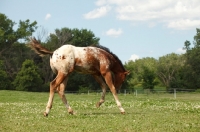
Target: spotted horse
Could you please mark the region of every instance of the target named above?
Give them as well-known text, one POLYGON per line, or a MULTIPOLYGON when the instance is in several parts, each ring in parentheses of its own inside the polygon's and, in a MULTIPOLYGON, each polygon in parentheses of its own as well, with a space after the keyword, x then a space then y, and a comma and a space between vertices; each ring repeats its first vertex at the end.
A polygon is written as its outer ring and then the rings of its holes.
POLYGON ((128 75, 130 71, 126 71, 118 57, 114 54, 107 48, 99 45, 99 46, 78 47, 71 45, 67 44, 62 46, 54 51, 51 51, 42 46, 35 38, 30 38, 29 46, 39 55, 42 56, 46 55, 50 55, 50 65, 53 72, 57 75, 54 80, 50 82, 50 93, 44 116, 48 116, 53 103, 54 93, 57 91, 60 97, 68 110, 69 115, 74 113, 68 102, 64 94, 69 74, 75 71, 86 74, 91 74, 100 85, 102 89, 102 94, 100 100, 96 105, 98 108, 105 101, 105 97, 107 86, 109 87, 113 95, 117 105, 121 113, 125 115, 125 111, 122 106, 119 100, 117 95, 117 91, 121 86, 125 79, 126 75, 128 75))

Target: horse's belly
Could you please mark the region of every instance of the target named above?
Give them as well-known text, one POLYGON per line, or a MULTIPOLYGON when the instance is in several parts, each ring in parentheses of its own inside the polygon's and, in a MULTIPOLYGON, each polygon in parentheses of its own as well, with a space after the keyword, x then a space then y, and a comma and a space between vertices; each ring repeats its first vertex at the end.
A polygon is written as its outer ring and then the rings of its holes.
POLYGON ((97 71, 93 69, 88 67, 76 66, 74 68, 75 71, 80 73, 87 74, 93 74, 97 73, 97 71))

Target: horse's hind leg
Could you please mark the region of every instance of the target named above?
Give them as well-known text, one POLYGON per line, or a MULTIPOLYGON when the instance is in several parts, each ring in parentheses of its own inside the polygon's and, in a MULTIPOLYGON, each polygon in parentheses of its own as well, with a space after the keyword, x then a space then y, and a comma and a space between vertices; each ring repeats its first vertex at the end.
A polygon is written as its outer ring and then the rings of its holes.
POLYGON ((96 103, 96 106, 97 108, 100 107, 101 104, 104 103, 105 99, 105 97, 107 86, 104 81, 102 77, 102 76, 93 75, 95 79, 100 85, 102 89, 102 93, 100 101, 96 103))
POLYGON ((58 88, 58 93, 63 102, 68 110, 69 115, 70 114, 73 114, 73 111, 67 101, 67 100, 65 96, 65 92, 64 94, 65 90, 65 86, 66 88, 68 78, 66 76, 65 80, 60 84, 59 90, 58 88))
POLYGON ((112 76, 111 72, 107 72, 101 75, 103 75, 105 79, 105 80, 111 91, 115 99, 116 103, 120 110, 122 114, 125 114, 125 110, 123 109, 121 104, 118 98, 117 93, 115 87, 113 83, 112 76))
POLYGON ((49 113, 51 108, 52 108, 52 106, 54 95, 56 88, 57 87, 62 83, 66 76, 67 75, 61 72, 58 72, 58 74, 54 80, 50 83, 50 93, 48 102, 46 107, 46 111, 44 112, 44 116, 48 116, 49 113))

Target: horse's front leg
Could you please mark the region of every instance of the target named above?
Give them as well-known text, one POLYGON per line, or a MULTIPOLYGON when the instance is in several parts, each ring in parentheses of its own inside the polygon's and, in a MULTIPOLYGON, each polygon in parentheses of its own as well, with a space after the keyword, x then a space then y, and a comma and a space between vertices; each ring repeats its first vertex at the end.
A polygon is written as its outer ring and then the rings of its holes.
POLYGON ((107 72, 103 74, 106 82, 110 89, 113 95, 117 105, 121 112, 121 114, 125 114, 125 111, 122 106, 118 98, 115 86, 114 86, 111 72, 107 72))
POLYGON ((96 107, 99 108, 101 105, 102 104, 106 101, 105 100, 106 89, 103 89, 102 87, 102 94, 99 102, 96 103, 96 107))
POLYGON ((67 82, 68 78, 66 77, 64 81, 60 84, 60 86, 58 90, 58 93, 61 99, 65 105, 68 110, 69 115, 70 114, 73 114, 73 110, 72 109, 68 103, 68 102, 65 96, 65 89, 67 82))
POLYGON ((107 86, 104 81, 102 77, 103 76, 93 75, 95 79, 100 85, 102 89, 102 94, 99 102, 96 103, 96 106, 97 108, 100 107, 101 104, 104 103, 105 99, 105 97, 107 86))

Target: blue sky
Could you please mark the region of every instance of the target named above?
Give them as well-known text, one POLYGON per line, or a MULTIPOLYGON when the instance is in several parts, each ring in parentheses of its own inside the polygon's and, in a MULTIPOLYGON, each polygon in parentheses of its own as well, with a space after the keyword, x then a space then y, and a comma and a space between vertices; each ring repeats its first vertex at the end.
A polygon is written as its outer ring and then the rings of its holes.
MULTIPOLYGON (((193 41, 193 38, 196 33, 196 28, 200 28, 200 0, 124 0, 81 0, 77 1, 73 0, 0 0, 0 12, 6 15, 10 19, 18 23, 19 21, 28 19, 32 21, 37 21, 38 25, 45 29, 49 33, 53 33, 56 28, 60 29, 64 27, 72 28, 85 29, 91 30, 95 35, 95 36, 100 38, 100 44, 107 47, 121 59, 123 63, 131 59, 147 57, 153 57, 157 59, 162 56, 173 52, 176 53, 185 53, 182 49, 186 40, 193 41)), ((38 33, 39 31, 41 28, 38 29, 38 33)))

